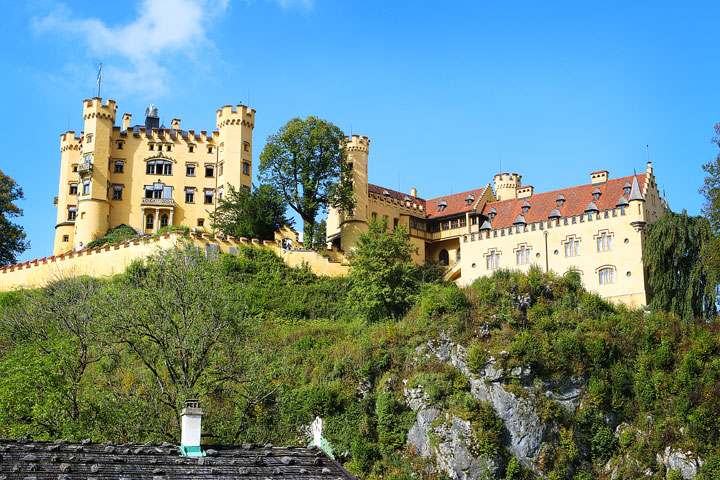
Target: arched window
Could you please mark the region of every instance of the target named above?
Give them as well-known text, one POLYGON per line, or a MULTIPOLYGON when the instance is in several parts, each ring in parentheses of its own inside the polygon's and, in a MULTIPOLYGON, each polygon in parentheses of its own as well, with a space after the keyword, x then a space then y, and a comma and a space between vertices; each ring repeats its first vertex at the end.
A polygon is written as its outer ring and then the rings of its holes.
POLYGON ((152 229, 154 225, 154 218, 153 214, 147 214, 146 217, 146 223, 145 228, 148 229, 152 229))
POLYGON ((598 270, 599 278, 599 282, 601 285, 614 283, 615 271, 614 267, 606 267, 598 270))
POLYGON ((161 217, 160 222, 160 227, 164 227, 168 226, 168 221, 169 219, 167 214, 163 214, 161 217))
POLYGON ((439 262, 443 265, 449 265, 449 254, 447 250, 444 249, 440 251, 439 256, 439 262))

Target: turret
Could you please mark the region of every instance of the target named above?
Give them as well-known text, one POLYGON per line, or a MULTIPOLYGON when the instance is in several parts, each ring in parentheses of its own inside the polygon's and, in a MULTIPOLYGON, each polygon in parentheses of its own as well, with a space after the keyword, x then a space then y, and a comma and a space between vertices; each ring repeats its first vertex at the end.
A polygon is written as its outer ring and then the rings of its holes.
POLYGON ((218 179, 218 185, 231 185, 237 189, 244 188, 250 189, 252 184, 252 133, 254 128, 255 110, 244 105, 231 106, 227 105, 216 111, 217 119, 218 137, 216 141, 219 146, 218 161, 220 165, 218 179))
POLYGON ((501 173, 494 176, 494 187, 497 200, 504 200, 517 198, 517 190, 521 185, 521 175, 514 173, 501 173))
POLYGON ((58 255, 71 250, 73 246, 74 235, 75 215, 77 211, 77 196, 74 192, 76 191, 78 182, 78 174, 72 171, 72 165, 79 164, 82 137, 76 137, 74 131, 69 131, 60 135, 60 141, 61 161, 58 194, 56 198, 57 216, 53 254, 58 255))
POLYGON ((353 191, 355 202, 354 208, 349 211, 340 211, 331 208, 328 215, 327 230, 329 237, 339 231, 341 240, 340 249, 348 251, 356 245, 360 234, 367 232, 368 212, 368 161, 370 140, 367 136, 353 135, 345 138, 346 143, 345 148, 347 161, 351 169, 353 191))
POLYGON ((109 100, 104 105, 100 97, 84 101, 83 115, 84 121, 84 136, 82 141, 78 171, 79 175, 77 216, 75 224, 74 246, 85 246, 89 242, 104 235, 108 228, 109 204, 108 198, 109 182, 109 163, 111 148, 111 137, 116 115, 117 106, 114 100, 109 100))

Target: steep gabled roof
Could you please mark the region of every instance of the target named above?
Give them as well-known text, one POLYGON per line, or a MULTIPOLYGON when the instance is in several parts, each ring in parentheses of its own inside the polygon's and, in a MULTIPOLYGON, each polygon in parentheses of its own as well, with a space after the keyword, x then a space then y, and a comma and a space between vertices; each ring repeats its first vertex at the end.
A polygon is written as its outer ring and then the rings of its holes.
POLYGON ((158 444, 135 444, 129 443, 120 445, 89 443, 73 444, 65 442, 44 442, 21 440, 16 441, 0 440, 0 449, 2 477, 9 480, 36 479, 84 479, 93 478, 97 480, 143 479, 161 478, 165 480, 211 478, 215 480, 237 479, 354 480, 352 476, 319 449, 309 448, 278 447, 249 444, 234 446, 202 446, 207 456, 203 457, 182 457, 178 448, 168 443, 158 444))
POLYGON ((459 193, 426 200, 426 208, 427 218, 431 219, 460 214, 473 210, 481 199, 487 187, 476 189, 459 193), (448 205, 441 211, 438 206, 443 199, 448 205), (474 200, 467 206, 467 199, 471 194, 474 200))
MULTIPOLYGON (((600 198, 594 202, 600 211, 615 208, 619 198, 623 196, 623 188, 626 183, 633 181, 633 176, 609 179, 606 183, 598 185, 589 184, 535 194, 529 197, 491 202, 485 204, 481 213, 487 215, 493 207, 497 212, 492 224, 493 229, 497 229, 512 226, 518 215, 522 213, 522 204, 527 200, 532 207, 523 215, 528 224, 548 219, 555 208, 565 217, 583 214, 592 200, 593 191, 597 188, 601 193, 600 198), (561 207, 557 207, 556 201, 561 194, 566 199, 561 207)), ((647 174, 637 174, 638 192, 646 180, 647 174)))

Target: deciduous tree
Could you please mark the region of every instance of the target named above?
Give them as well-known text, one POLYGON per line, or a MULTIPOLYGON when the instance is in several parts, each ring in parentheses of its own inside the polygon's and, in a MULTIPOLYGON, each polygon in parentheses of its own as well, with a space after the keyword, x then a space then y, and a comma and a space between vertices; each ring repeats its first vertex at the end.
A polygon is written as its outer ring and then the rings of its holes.
POLYGON ((212 226, 227 235, 238 237, 256 238, 264 240, 272 240, 276 231, 285 224, 292 224, 292 220, 286 216, 287 204, 274 186, 267 184, 263 184, 250 191, 243 189, 237 190, 231 186, 228 193, 218 204, 216 211, 211 213, 212 226))
MULTIPOLYGON (((706 249, 703 256, 703 261, 711 274, 720 280, 720 152, 715 159, 702 166, 707 174, 704 181, 704 184, 700 191, 705 198, 702 211, 709 221, 712 229, 713 235, 710 241, 711 247, 706 249)), ((716 136, 710 140, 720 148, 720 122, 714 126, 716 136)))
POLYGON ((22 215, 23 211, 14 203, 24 198, 23 191, 13 179, 6 175, 0 169, 0 266, 16 263, 17 259, 17 255, 25 251, 29 246, 29 242, 26 241, 26 236, 21 226, 12 222, 11 219, 22 215))
POLYGON ((716 313, 715 300, 715 292, 717 284, 714 276, 703 261, 703 257, 713 246, 713 237, 710 224, 706 218, 688 216, 686 210, 679 214, 667 211, 665 215, 647 227, 643 256, 649 271, 648 283, 652 296, 650 307, 674 313, 684 319, 710 315, 716 313))
POLYGON ((391 231, 387 231, 387 219, 371 219, 368 232, 359 236, 357 248, 351 263, 352 269, 350 273, 351 287, 348 298, 355 310, 371 322, 387 318, 396 318, 405 312, 411 305, 418 286, 418 269, 411 261, 414 248, 409 240, 409 235, 402 225, 391 231))
POLYGON ((265 147, 260 156, 259 172, 262 180, 275 186, 291 208, 299 214, 304 223, 305 238, 314 238, 314 234, 317 215, 329 206, 348 210, 354 206, 350 168, 346 159, 345 146, 345 136, 341 129, 326 120, 314 117, 308 117, 304 120, 297 118, 292 119, 275 134, 269 136, 265 147))

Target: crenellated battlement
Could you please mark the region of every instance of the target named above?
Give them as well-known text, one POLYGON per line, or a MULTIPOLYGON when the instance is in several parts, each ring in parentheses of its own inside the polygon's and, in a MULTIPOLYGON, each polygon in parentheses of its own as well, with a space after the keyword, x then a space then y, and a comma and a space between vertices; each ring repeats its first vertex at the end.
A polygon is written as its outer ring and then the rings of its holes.
POLYGON ((360 151, 365 153, 369 152, 369 146, 370 140, 367 136, 354 135, 350 136, 346 136, 345 139, 347 143, 346 148, 347 151, 360 151))
POLYGON ((499 188, 508 187, 517 188, 521 186, 521 182, 522 176, 516 173, 509 173, 505 172, 505 173, 496 174, 494 177, 494 183, 496 188, 501 187, 499 188))
POLYGON ((93 99, 87 99, 83 101, 83 116, 84 120, 95 118, 110 119, 114 124, 115 120, 117 107, 115 100, 108 99, 106 104, 102 104, 102 98, 98 97, 94 97, 93 99))
POLYGON ((217 117, 217 128, 222 128, 231 125, 236 125, 249 126, 250 128, 254 128, 255 115, 256 110, 243 105, 231 106, 233 105, 226 105, 216 111, 217 117))
POLYGON ((71 150, 80 150, 82 142, 82 136, 76 136, 74 131, 68 131, 60 135, 61 143, 60 149, 62 153, 63 152, 71 150))

